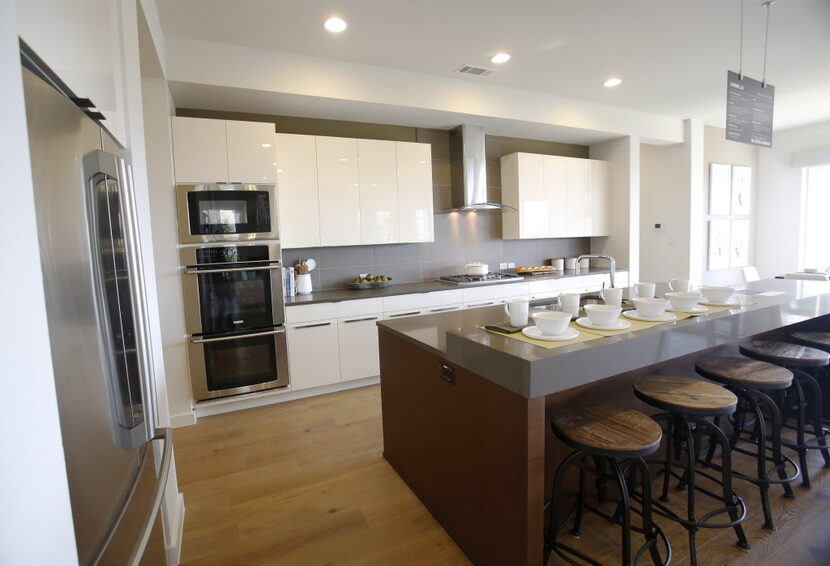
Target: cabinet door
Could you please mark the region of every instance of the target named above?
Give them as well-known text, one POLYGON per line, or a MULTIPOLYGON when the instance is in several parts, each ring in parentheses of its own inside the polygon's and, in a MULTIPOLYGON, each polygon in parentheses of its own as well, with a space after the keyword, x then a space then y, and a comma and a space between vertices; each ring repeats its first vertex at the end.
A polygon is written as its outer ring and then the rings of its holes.
POLYGON ((381 314, 368 315, 338 320, 341 381, 365 378, 379 375, 379 355, 377 321, 381 318, 381 314))
POLYGON ((248 183, 263 183, 272 184, 277 182, 276 170, 275 127, 273 123, 258 122, 226 121, 228 177, 231 182, 248 183))
POLYGON ((321 246, 332 246, 357 245, 361 244, 360 196, 358 179, 357 140, 353 139, 329 137, 316 137, 320 230, 321 246))
POLYGON ((588 159, 572 158, 566 158, 567 207, 568 221, 568 237, 581 237, 590 235, 591 214, 588 163, 588 159))
POLYGON ((326 320, 287 326, 287 338, 290 381, 292 390, 299 390, 336 383, 340 381, 340 369, 338 335, 337 320, 326 320))
POLYGON ((434 242, 433 209, 433 196, 431 150, 430 144, 405 142, 396 142, 399 242, 434 242))
POLYGON ((520 239, 548 237, 549 218, 548 211, 548 204, 545 198, 543 179, 543 155, 520 153, 518 157, 519 187, 519 209, 520 239))
POLYGON ((545 199, 549 208, 549 222, 548 233, 549 237, 564 237, 568 235, 568 188, 566 174, 566 164, 569 158, 560 156, 545 155, 543 162, 543 178, 545 199))
POLYGON ((316 148, 314 136, 289 134, 276 134, 278 194, 281 242, 283 248, 320 247, 319 197, 318 193, 316 148))
POLYGON ((609 166, 608 162, 599 160, 589 160, 590 205, 591 209, 591 236, 608 236, 610 232, 610 183, 609 166))
POLYGON ((398 200, 396 154, 395 142, 382 140, 367 140, 361 139, 357 141, 358 159, 359 196, 361 231, 361 244, 377 244, 394 243, 398 241, 398 200))
POLYGON ((175 178, 177 183, 206 183, 225 182, 229 181, 228 170, 227 143, 225 121, 199 118, 173 117, 172 128, 175 178))

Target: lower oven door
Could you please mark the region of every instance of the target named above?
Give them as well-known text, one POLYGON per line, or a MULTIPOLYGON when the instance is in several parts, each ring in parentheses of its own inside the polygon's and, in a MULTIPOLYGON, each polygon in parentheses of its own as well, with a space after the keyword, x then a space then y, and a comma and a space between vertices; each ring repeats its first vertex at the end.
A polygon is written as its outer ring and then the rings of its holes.
POLYGON ((287 386, 289 382, 285 329, 281 327, 266 331, 213 337, 208 336, 190 337, 189 349, 191 378, 195 399, 198 401, 287 386))

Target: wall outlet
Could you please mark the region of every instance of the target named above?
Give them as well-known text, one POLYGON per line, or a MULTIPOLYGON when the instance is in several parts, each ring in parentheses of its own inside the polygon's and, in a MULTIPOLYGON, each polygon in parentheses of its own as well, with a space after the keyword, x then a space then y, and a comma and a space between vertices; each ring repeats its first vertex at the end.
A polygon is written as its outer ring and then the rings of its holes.
POLYGON ((515 262, 509 262, 508 264, 508 268, 515 268, 515 262))
POLYGON ((499 269, 503 270, 508 268, 508 264, 503 262, 499 264, 499 269))
POLYGON ((658 231, 663 230, 663 224, 661 223, 655 223, 654 226, 654 230, 658 231))

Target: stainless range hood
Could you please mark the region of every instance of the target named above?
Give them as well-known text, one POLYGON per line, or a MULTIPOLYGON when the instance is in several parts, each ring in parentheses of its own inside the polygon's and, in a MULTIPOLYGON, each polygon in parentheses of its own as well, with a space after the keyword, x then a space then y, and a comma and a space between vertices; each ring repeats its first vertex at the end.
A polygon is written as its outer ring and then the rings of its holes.
POLYGON ((450 131, 451 185, 452 208, 438 212, 443 213, 462 211, 475 211, 500 210, 504 207, 499 203, 489 202, 487 196, 485 137, 484 128, 479 126, 463 125, 450 131))

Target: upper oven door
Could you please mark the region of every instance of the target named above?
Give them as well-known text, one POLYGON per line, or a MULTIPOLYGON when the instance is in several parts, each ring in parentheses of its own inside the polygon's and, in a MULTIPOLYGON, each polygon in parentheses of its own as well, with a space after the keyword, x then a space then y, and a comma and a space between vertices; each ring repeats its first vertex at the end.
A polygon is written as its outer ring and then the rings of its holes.
POLYGON ((208 335, 231 332, 253 331, 284 324, 282 287, 283 283, 279 247, 274 244, 208 246, 181 249, 182 257, 185 263, 183 279, 186 324, 188 333, 196 335, 208 335))
POLYGON ((181 243, 191 243, 258 240, 279 240, 277 205, 274 185, 230 184, 201 184, 197 185, 176 185, 179 235, 181 243))

